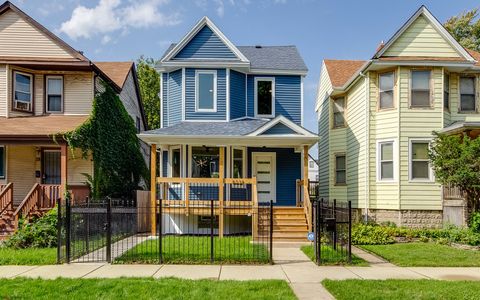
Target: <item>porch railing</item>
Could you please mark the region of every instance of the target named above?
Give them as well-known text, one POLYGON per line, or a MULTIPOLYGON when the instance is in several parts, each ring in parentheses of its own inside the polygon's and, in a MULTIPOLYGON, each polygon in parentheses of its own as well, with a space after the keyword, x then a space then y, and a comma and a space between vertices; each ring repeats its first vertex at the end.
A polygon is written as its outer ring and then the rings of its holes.
POLYGON ((13 183, 7 183, 9 184, 0 186, 0 214, 1 216, 5 210, 9 209, 13 210, 13 183))
POLYGON ((25 217, 29 217, 34 211, 39 210, 47 210, 51 209, 55 206, 57 199, 61 197, 61 185, 52 185, 42 184, 36 183, 32 188, 24 199, 21 203, 17 208, 14 213, 16 220, 21 216, 25 217))
POLYGON ((308 181, 307 185, 304 184, 304 180, 296 180, 296 199, 297 207, 303 207, 304 209, 307 220, 307 224, 310 232, 312 229, 312 210, 313 212, 312 198, 314 199, 316 197, 318 190, 317 185, 318 187, 318 182, 308 181))

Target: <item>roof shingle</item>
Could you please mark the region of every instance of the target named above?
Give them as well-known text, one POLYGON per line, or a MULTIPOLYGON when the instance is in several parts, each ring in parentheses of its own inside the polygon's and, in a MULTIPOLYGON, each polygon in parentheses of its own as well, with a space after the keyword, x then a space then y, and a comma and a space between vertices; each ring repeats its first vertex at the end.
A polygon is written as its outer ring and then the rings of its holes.
POLYGON ((324 60, 324 62, 332 84, 335 87, 341 87, 348 82, 351 77, 366 63, 366 61, 360 60, 324 60))
POLYGON ((121 88, 122 88, 131 69, 134 62, 95 62, 94 64, 112 80, 116 84, 121 88))

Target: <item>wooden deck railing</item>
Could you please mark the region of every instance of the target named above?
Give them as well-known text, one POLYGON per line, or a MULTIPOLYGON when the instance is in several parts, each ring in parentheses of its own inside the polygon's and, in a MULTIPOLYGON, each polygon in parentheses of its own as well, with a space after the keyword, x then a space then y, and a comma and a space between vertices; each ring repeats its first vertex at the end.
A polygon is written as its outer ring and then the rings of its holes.
POLYGON ((2 215, 5 210, 9 209, 13 210, 13 183, 7 183, 9 184, 0 186, 0 215, 2 215))
POLYGON ((14 215, 17 220, 20 216, 26 217, 30 216, 35 210, 47 210, 55 207, 57 199, 61 197, 61 185, 45 185, 36 183, 32 188, 24 199, 14 212, 14 215))

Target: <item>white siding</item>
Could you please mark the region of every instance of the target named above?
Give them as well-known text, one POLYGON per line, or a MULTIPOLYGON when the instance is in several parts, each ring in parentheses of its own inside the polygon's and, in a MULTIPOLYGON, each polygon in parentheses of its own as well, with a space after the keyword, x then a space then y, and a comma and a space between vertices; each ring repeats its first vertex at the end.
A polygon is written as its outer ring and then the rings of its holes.
POLYGON ((66 114, 76 114, 85 115, 90 114, 94 97, 93 76, 92 72, 83 72, 85 73, 65 74, 64 79, 64 95, 65 99, 64 112, 66 114))

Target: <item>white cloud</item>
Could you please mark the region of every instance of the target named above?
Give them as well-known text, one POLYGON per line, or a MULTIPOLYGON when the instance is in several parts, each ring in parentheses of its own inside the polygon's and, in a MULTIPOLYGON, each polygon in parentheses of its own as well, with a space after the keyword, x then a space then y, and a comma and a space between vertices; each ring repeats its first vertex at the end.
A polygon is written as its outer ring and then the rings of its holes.
POLYGON ((108 34, 121 30, 121 34, 127 33, 130 28, 147 28, 153 26, 172 26, 180 23, 180 16, 176 13, 166 15, 159 10, 162 5, 166 4, 169 0, 146 0, 142 2, 129 0, 124 6, 121 0, 100 0, 96 7, 90 8, 80 5, 76 7, 73 11, 70 19, 61 24, 59 31, 64 33, 73 39, 84 38, 88 39, 98 35, 102 36, 102 43, 106 43, 110 42, 111 38, 108 34))
POLYGON ((217 6, 216 10, 217 14, 219 17, 223 17, 225 12, 225 6, 223 0, 214 0, 214 1, 217 6))

